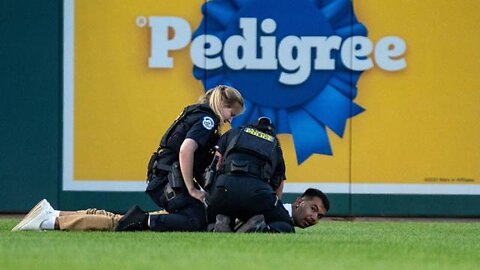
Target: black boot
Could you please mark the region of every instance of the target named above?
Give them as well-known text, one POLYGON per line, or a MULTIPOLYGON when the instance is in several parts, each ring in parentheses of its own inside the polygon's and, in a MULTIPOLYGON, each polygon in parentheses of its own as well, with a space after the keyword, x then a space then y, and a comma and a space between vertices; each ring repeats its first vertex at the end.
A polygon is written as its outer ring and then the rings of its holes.
POLYGON ((121 218, 116 226, 115 225, 114 231, 132 231, 147 230, 148 228, 148 223, 147 225, 148 217, 148 213, 146 213, 137 205, 135 205, 127 211, 127 213, 121 218))
POLYGON ((216 217, 216 221, 214 225, 213 231, 216 232, 232 232, 232 230, 230 226, 230 219, 229 217, 224 215, 218 214, 216 217))
POLYGON ((240 226, 236 231, 236 233, 257 233, 264 232, 268 231, 268 226, 266 223, 263 215, 257 215, 252 217, 247 221, 241 225, 240 226))

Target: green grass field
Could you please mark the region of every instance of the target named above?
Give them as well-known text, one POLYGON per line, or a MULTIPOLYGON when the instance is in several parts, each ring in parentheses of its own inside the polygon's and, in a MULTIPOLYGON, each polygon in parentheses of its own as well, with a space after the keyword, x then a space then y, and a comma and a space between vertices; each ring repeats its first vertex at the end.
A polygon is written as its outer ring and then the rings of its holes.
POLYGON ((467 223, 459 222, 370 222, 322 221, 317 226, 305 230, 297 229, 297 234, 234 234, 130 232, 126 233, 104 232, 9 232, 19 219, 0 219, 0 270, 23 269, 71 270, 76 269, 187 269, 191 270, 212 269, 329 269, 476 269, 480 269, 480 222, 467 223))

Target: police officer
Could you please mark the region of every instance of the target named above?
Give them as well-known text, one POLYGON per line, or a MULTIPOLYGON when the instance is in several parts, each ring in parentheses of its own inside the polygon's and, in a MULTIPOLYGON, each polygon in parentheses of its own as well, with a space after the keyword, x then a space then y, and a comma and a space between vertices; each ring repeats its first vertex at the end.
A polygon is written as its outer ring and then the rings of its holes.
POLYGON ((244 230, 263 231, 293 232, 293 224, 289 215, 278 198, 277 193, 281 194, 285 177, 285 165, 281 148, 270 119, 262 116, 253 125, 232 129, 226 133, 220 138, 218 151, 222 162, 219 166, 219 172, 214 184, 207 195, 207 199, 209 206, 210 221, 216 219, 214 231, 231 231, 236 218, 248 225, 244 230), (268 226, 258 227, 254 226, 270 223, 275 224, 284 224, 279 228, 272 228, 268 226), (262 218, 252 220, 248 220, 254 216, 262 218))
POLYGON ((115 229, 117 231, 140 230, 149 229, 157 231, 200 231, 206 229, 206 216, 204 204, 205 194, 199 187, 204 185, 203 174, 213 156, 212 148, 217 142, 219 137, 218 130, 223 123, 230 123, 233 117, 243 112, 244 108, 244 101, 238 90, 228 86, 221 85, 207 91, 199 100, 198 104, 188 106, 166 132, 162 138, 158 150, 151 157, 148 168, 148 184, 146 192, 157 205, 170 213, 163 215, 149 215, 137 206, 132 207, 119 222, 115 229))

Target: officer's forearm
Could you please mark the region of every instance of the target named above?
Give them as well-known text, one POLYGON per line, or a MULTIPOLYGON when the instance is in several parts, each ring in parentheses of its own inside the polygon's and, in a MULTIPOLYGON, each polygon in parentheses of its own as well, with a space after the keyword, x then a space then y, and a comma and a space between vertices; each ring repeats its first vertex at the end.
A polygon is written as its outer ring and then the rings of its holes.
POLYGON ((190 191, 194 189, 193 175, 193 171, 194 155, 197 146, 196 142, 190 139, 186 139, 182 144, 180 149, 179 158, 180 166, 183 178, 188 191, 190 191))

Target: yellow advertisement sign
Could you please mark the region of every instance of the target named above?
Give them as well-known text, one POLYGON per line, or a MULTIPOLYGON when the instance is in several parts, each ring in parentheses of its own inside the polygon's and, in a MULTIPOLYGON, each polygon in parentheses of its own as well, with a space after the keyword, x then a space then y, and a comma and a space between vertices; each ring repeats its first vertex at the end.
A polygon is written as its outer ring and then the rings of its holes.
POLYGON ((254 9, 250 1, 188 1, 188 5, 180 1, 125 1, 107 0, 99 2, 64 0, 64 190, 143 191, 145 186, 146 164, 164 132, 185 106, 195 102, 206 88, 217 83, 231 84, 240 90, 247 101, 247 111, 239 121, 250 121, 260 114, 273 117, 278 127, 287 167, 286 192, 300 192, 309 185, 334 193, 480 194, 480 146, 476 139, 480 137, 480 127, 475 120, 479 114, 480 80, 475 74, 480 73, 478 29, 480 22, 476 19, 477 1, 446 2, 430 1, 349 1, 333 0, 329 2, 298 0, 298 5, 290 6, 292 1, 257 1, 254 9), (282 19, 285 12, 289 12, 288 23, 282 19))

